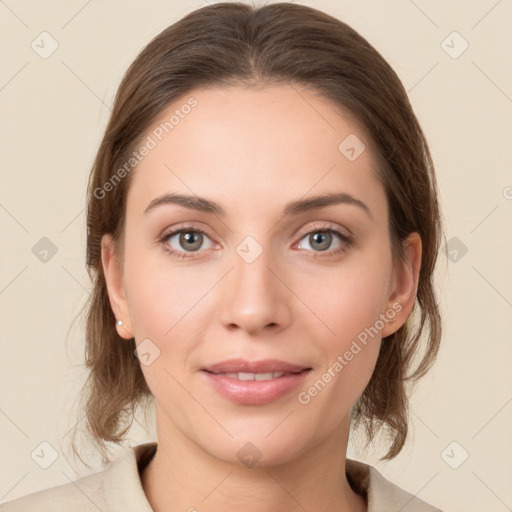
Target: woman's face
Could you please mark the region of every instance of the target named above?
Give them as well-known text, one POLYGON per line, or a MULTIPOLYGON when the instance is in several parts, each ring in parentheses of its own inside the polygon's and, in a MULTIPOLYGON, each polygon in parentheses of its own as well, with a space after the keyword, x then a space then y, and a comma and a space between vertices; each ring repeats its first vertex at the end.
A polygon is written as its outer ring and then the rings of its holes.
POLYGON ((218 459, 239 463, 259 459, 261 463, 275 464, 291 460, 327 440, 342 439, 348 428, 351 409, 369 381, 377 359, 381 339, 397 330, 405 321, 413 305, 421 244, 412 237, 411 268, 394 271, 389 239, 387 198, 377 176, 369 144, 360 129, 324 98, 295 86, 280 85, 257 89, 222 87, 196 90, 168 108, 152 126, 143 142, 148 147, 134 171, 128 194, 123 267, 116 262, 104 238, 103 259, 113 311, 126 324, 118 332, 127 339, 135 337, 142 370, 156 401, 159 440, 190 442, 218 459), (317 197, 331 197, 322 206, 317 197))

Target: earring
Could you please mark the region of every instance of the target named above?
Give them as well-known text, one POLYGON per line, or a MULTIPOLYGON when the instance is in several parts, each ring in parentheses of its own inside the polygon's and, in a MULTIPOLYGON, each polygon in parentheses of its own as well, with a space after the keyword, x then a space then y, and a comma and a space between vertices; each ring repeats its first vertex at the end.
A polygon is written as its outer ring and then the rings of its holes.
POLYGON ((122 320, 118 320, 116 323, 117 327, 118 325, 119 327, 124 325, 122 320))

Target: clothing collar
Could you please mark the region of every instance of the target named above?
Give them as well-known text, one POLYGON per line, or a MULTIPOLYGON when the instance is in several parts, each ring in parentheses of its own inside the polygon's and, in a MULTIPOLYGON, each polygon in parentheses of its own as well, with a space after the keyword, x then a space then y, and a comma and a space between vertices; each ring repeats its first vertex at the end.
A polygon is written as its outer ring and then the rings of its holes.
MULTIPOLYGON (((154 512, 143 490, 140 476, 143 469, 149 462, 156 452, 157 448, 157 442, 148 442, 131 448, 118 459, 108 465, 104 471, 104 485, 105 499, 111 512, 125 512, 129 510, 137 510, 137 512, 154 512)), ((433 507, 397 486, 388 480, 374 467, 362 462, 346 458, 346 473, 348 482, 355 491, 366 496, 368 503, 367 512, 398 510, 402 512, 443 512, 433 507)))

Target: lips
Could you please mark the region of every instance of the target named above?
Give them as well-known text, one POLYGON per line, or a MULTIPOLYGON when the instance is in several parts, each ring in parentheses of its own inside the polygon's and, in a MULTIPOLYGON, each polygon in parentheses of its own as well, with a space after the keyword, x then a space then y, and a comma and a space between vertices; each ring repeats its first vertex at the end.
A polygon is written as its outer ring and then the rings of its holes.
POLYGON ((224 375, 234 379, 246 381, 255 380, 259 381, 268 380, 281 377, 286 374, 283 372, 261 372, 257 373, 245 372, 232 372, 234 373, 229 372, 229 373, 219 373, 216 375, 224 375))
POLYGON ((252 362, 240 359, 233 359, 206 366, 202 369, 216 374, 223 373, 267 373, 272 372, 297 373, 310 368, 275 359, 271 359, 252 362))
POLYGON ((207 366, 201 369, 207 381, 219 394, 240 405, 261 405, 269 403, 288 394, 301 383, 312 368, 277 360, 249 361, 238 359, 234 359, 207 366))

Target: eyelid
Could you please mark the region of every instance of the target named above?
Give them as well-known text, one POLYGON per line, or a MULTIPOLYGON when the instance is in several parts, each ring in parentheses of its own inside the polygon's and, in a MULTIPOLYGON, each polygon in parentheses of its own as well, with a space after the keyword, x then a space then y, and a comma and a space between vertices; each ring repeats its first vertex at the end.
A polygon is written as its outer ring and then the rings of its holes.
POLYGON ((165 241, 178 233, 188 231, 198 232, 208 237, 211 241, 216 243, 213 237, 208 233, 206 229, 190 224, 184 223, 186 224, 175 226, 171 228, 165 229, 162 233, 158 238, 158 241, 161 242, 165 241))
POLYGON ((344 237, 349 240, 352 240, 353 236, 352 232, 347 228, 342 227, 327 221, 318 221, 308 228, 304 230, 299 231, 298 237, 302 238, 307 235, 313 232, 322 231, 334 231, 340 234, 340 236, 344 237))

